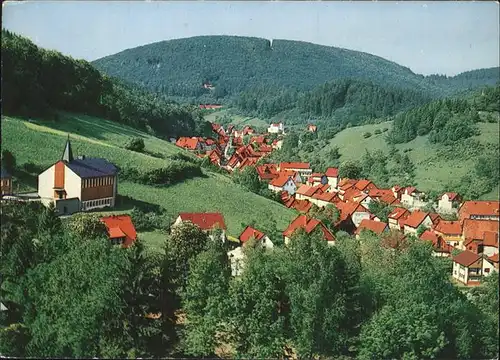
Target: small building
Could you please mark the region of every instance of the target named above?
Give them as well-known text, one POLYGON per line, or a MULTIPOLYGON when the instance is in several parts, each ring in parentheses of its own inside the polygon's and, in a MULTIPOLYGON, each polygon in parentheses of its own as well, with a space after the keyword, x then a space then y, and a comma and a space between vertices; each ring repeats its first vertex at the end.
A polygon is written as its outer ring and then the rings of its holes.
POLYGON ((330 184, 330 189, 332 189, 332 190, 337 188, 339 180, 339 177, 338 168, 331 167, 326 170, 325 175, 327 178, 329 186, 330 184))
POLYGON ((194 151, 200 151, 204 152, 205 150, 205 142, 203 138, 199 137, 180 137, 176 142, 176 146, 180 147, 187 150, 194 151))
POLYGON ((287 175, 281 175, 276 178, 275 178, 269 183, 268 188, 269 189, 275 192, 286 191, 291 195, 294 195, 297 189, 297 186, 291 176, 287 175))
POLYGON ((272 249, 274 246, 272 242, 269 237, 260 231, 253 228, 248 225, 243 231, 238 238, 241 244, 241 246, 227 252, 231 265, 231 272, 232 276, 240 276, 244 268, 244 260, 245 256, 243 248, 249 244, 251 239, 255 239, 255 246, 260 246, 266 249, 272 249))
POLYGON ((404 221, 409 217, 410 213, 407 209, 400 207, 395 207, 388 216, 388 225, 390 229, 397 230, 403 230, 404 228, 404 221))
POLYGON ((381 235, 385 232, 388 232, 389 230, 388 224, 384 222, 367 219, 363 219, 355 232, 357 240, 358 239, 359 239, 360 234, 365 231, 370 231, 377 235, 381 235))
POLYGON ((324 185, 328 184, 328 179, 325 174, 317 173, 312 173, 310 177, 307 179, 307 183, 312 186, 319 185, 324 185))
POLYGON ((491 242, 495 243, 495 233, 498 234, 499 230, 499 222, 494 220, 484 220, 466 219, 463 221, 462 240, 460 243, 459 248, 463 250, 468 250, 477 253, 483 253, 485 240, 489 246, 491 242))
POLYGON ((364 219, 370 219, 372 215, 364 206, 359 203, 351 202, 346 202, 340 201, 335 203, 336 206, 340 213, 340 221, 343 222, 347 219, 350 218, 353 225, 357 228, 364 219))
POLYGON ((433 226, 433 230, 437 235, 441 236, 446 243, 454 247, 459 245, 462 240, 462 223, 458 221, 452 221, 440 220, 433 226))
POLYGON ((174 227, 179 225, 183 222, 189 222, 197 226, 204 232, 209 235, 210 240, 215 240, 213 236, 210 232, 214 230, 221 230, 221 241, 224 242, 226 241, 226 227, 222 213, 180 213, 176 220, 172 226, 174 227))
POLYGON ((282 172, 283 171, 292 171, 297 172, 303 177, 307 178, 312 175, 312 170, 310 166, 310 163, 300 162, 281 162, 278 166, 278 171, 282 172))
POLYGON ((401 195, 401 202, 406 206, 410 208, 420 208, 424 207, 427 203, 423 201, 424 197, 424 193, 418 190, 414 187, 405 187, 401 195))
POLYGON ((101 221, 105 224, 108 231, 108 235, 113 245, 122 245, 122 247, 127 248, 131 246, 135 242, 137 238, 137 234, 131 218, 129 215, 114 215, 101 218, 101 221))
POLYGON ((268 182, 278 177, 279 175, 277 170, 277 166, 274 164, 262 164, 264 165, 260 165, 256 166, 256 170, 260 180, 268 182))
POLYGON ((310 218, 306 215, 299 215, 299 216, 292 221, 292 222, 283 233, 285 245, 288 245, 291 237, 296 230, 302 229, 308 234, 312 233, 315 229, 319 228, 323 234, 323 238, 328 242, 328 245, 335 245, 335 237, 325 225, 318 219, 310 218))
POLYGON ((47 206, 53 201, 59 214, 71 214, 80 211, 87 211, 93 209, 108 207, 114 207, 117 193, 117 177, 118 169, 106 160, 101 158, 89 158, 82 156, 74 159, 70 141, 68 137, 61 160, 57 162, 38 176, 38 194, 43 204, 47 206))
POLYGON ((466 250, 457 255, 453 257, 453 278, 462 283, 466 285, 479 285, 482 275, 482 270, 483 266, 482 261, 482 257, 472 252, 466 250))
POLYGON ((3 166, 0 170, 0 175, 1 173, 0 179, 0 183, 1 195, 11 195, 12 193, 12 176, 3 166))
POLYGON ((429 213, 418 210, 415 210, 407 217, 404 223, 404 234, 412 234, 416 235, 418 228, 422 225, 427 228, 431 228, 433 224, 431 217, 430 218, 429 213))
POLYGON ((271 123, 267 130, 268 133, 284 133, 284 125, 281 121, 280 123, 271 123))
POLYGON ((420 239, 424 241, 428 241, 432 244, 433 250, 433 256, 440 257, 447 257, 451 256, 451 251, 453 248, 453 246, 449 245, 442 237, 431 230, 427 229, 420 235, 420 239))
POLYGON ((500 205, 500 201, 465 201, 460 207, 458 211, 458 217, 460 221, 464 221, 465 219, 488 220, 500 221, 500 215, 499 211, 500 205))
POLYGON ((306 128, 307 131, 310 132, 315 133, 317 131, 317 127, 316 125, 308 124, 306 128))
POLYGON ((452 192, 447 192, 442 195, 438 200, 438 211, 445 213, 451 213, 456 212, 462 200, 461 196, 459 194, 452 192))

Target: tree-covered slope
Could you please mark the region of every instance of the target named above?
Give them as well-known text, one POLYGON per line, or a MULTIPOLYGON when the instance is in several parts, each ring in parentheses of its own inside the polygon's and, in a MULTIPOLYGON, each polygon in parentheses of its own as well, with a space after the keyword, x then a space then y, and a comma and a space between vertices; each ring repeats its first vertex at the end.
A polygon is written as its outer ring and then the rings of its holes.
MULTIPOLYGON (((130 49, 93 61, 95 66, 106 73, 172 96, 193 97, 209 99, 220 99, 257 86, 282 86, 291 87, 301 90, 307 90, 331 80, 346 79, 368 80, 380 85, 424 91, 435 96, 440 96, 466 89, 469 84, 465 81, 454 81, 448 78, 428 78, 414 73, 409 69, 387 60, 367 53, 297 41, 277 40, 270 41, 265 39, 233 36, 200 36, 191 38, 163 41, 130 49), (201 87, 204 82, 210 82, 216 89, 211 90, 201 87)), ((474 86, 498 81, 498 76, 490 72, 481 81, 474 82, 474 86)))
POLYGON ((198 110, 189 106, 183 106, 166 101, 160 97, 102 74, 88 62, 74 59, 57 52, 39 48, 28 39, 2 29, 2 43, 1 47, 2 63, 2 113, 9 115, 18 115, 39 118, 54 118, 59 110, 81 113, 105 118, 165 137, 172 136, 203 134, 206 129, 206 123, 202 120, 198 110))

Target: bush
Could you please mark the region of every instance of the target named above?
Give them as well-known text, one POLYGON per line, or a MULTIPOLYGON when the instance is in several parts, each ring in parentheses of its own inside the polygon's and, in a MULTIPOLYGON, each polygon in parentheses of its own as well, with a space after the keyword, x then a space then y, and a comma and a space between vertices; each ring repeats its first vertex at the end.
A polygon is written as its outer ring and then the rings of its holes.
POLYGON ((374 134, 377 135, 381 134, 381 130, 380 129, 376 129, 375 131, 374 129, 374 134))
POLYGON ((372 136, 373 135, 369 132, 365 132, 364 134, 363 132, 363 137, 366 138, 368 138, 372 136))
POLYGON ((199 164, 195 164, 181 161, 173 161, 165 167, 152 170, 140 173, 137 169, 133 168, 121 169, 119 174, 122 179, 140 183, 147 185, 172 185, 180 182, 186 179, 203 176, 203 173, 199 164))
POLYGON ((134 207, 131 213, 131 217, 135 227, 137 231, 149 231, 157 229, 167 231, 169 230, 172 219, 166 214, 161 211, 152 211, 146 212, 142 210, 137 207, 134 207))
POLYGON ((141 138, 134 138, 130 140, 130 141, 125 147, 125 149, 137 152, 143 152, 145 147, 144 140, 141 138))

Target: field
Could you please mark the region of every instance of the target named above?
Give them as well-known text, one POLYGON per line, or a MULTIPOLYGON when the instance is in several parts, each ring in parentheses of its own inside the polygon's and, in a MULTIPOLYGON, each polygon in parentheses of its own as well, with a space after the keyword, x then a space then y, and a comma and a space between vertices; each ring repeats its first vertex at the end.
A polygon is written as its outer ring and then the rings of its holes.
MULTIPOLYGON (((43 169, 49 167, 61 157, 66 139, 69 133, 75 156, 84 154, 88 156, 105 158, 119 166, 128 166, 140 169, 150 169, 164 166, 168 160, 161 159, 127 150, 121 147, 132 137, 143 137, 147 150, 169 155, 183 151, 166 141, 161 140, 122 125, 96 118, 84 116, 68 115, 59 122, 31 122, 17 118, 7 117, 2 118, 2 149, 7 149, 13 152, 19 166, 30 162, 43 169)), ((247 191, 232 182, 230 178, 221 174, 207 173, 206 177, 187 180, 182 183, 166 188, 143 185, 130 182, 119 182, 118 194, 130 196, 134 202, 156 204, 162 207, 173 219, 179 212, 220 211, 224 215, 229 234, 236 236, 243 230, 243 225, 254 219, 258 222, 264 220, 275 219, 279 229, 283 230, 296 215, 296 213, 275 202, 247 191)), ((164 237, 159 231, 140 234, 148 245, 155 249, 161 249, 164 237)), ((36 191, 36 176, 29 179, 19 178, 23 190, 36 191)), ((115 209, 117 213, 129 212, 132 207, 133 203, 115 209)))
MULTIPOLYGON (((429 144, 427 136, 419 137, 408 143, 395 146, 401 151, 408 149, 412 149, 407 153, 416 166, 416 176, 417 186, 422 190, 427 191, 439 188, 453 179, 457 179, 466 174, 474 165, 474 158, 470 158, 458 161, 441 159, 437 154, 441 150, 439 145, 429 144)), ((353 160, 360 160, 366 150, 372 151, 378 149, 387 153, 389 149, 384 139, 386 133, 374 134, 375 129, 391 128, 391 122, 385 122, 385 123, 348 128, 337 134, 334 138, 330 140, 328 145, 317 151, 316 156, 325 156, 328 151, 335 146, 339 147, 341 156, 340 161, 353 160), (363 137, 364 132, 371 132, 372 136, 368 138, 363 137)), ((479 127, 481 131, 481 136, 474 137, 483 144, 498 144, 499 132, 498 124, 492 123, 480 123, 479 127)), ((488 194, 488 199, 498 196, 498 191, 488 194)))

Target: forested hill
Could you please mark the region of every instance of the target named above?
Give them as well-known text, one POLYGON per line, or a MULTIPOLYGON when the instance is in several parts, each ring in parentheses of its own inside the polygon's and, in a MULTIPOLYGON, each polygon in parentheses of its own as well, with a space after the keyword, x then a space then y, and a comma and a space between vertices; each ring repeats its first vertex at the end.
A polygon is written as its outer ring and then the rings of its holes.
MULTIPOLYGON (((251 88, 271 86, 280 87, 292 87, 300 91, 309 90, 328 81, 343 79, 368 80, 377 85, 424 91, 430 95, 438 97, 467 89, 471 83, 475 86, 495 83, 498 79, 498 72, 490 71, 487 76, 472 82, 460 77, 458 79, 436 76, 428 78, 414 73, 409 69, 377 56, 361 52, 297 41, 279 40, 269 40, 257 38, 229 36, 200 36, 159 42, 130 49, 93 61, 95 66, 106 73, 146 87, 155 91, 174 96, 219 100, 251 88), (203 88, 202 83, 209 83, 215 87, 211 90, 203 88)), ((474 79, 474 71, 466 76, 474 79)))
POLYGON ((2 57, 2 114, 26 116, 44 119, 50 118, 57 120, 59 110, 102 117, 147 131, 161 137, 172 137, 184 135, 201 135, 211 132, 210 126, 203 120, 198 110, 193 107, 170 103, 155 94, 149 93, 135 86, 131 86, 102 74, 87 61, 73 59, 58 52, 39 48, 28 39, 2 29, 1 53, 2 57))

